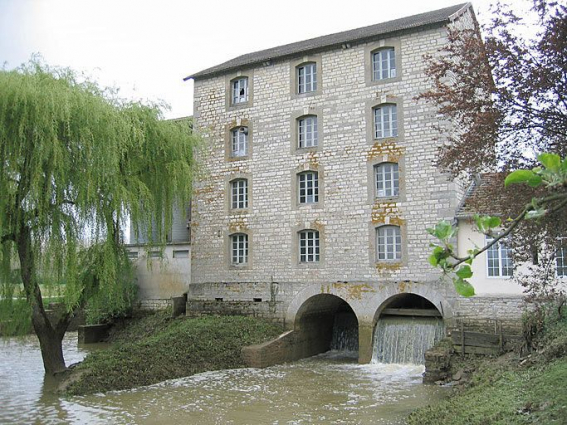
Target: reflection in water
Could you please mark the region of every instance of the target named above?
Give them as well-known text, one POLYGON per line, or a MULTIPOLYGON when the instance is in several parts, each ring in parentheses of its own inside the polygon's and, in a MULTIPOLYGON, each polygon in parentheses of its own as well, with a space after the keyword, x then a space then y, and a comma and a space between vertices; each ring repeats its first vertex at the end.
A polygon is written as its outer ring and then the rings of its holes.
MULTIPOLYGON (((138 389, 79 397, 59 398, 50 393, 50 383, 46 381, 43 388, 39 377, 43 375, 40 355, 33 341, 9 339, 1 343, 0 368, 0 423, 28 423, 151 424, 184 423, 204 425, 211 424, 296 424, 323 423, 376 424, 400 424, 410 411, 443 396, 442 388, 421 385, 422 366, 383 364, 358 365, 355 357, 345 357, 345 353, 330 352, 320 356, 290 364, 261 369, 241 369, 210 372, 138 389)), ((84 354, 84 350, 77 349, 75 334, 67 337, 65 346, 68 362, 78 361, 84 354)))
MULTIPOLYGON (((0 423, 29 423, 54 424, 67 423, 71 421, 67 417, 67 410, 61 405, 64 401, 54 394, 56 383, 55 379, 49 376, 45 376, 38 340, 34 334, 25 336, 8 338, 0 337, 0 407, 0 423)), ((81 361, 90 350, 105 348, 106 344, 87 344, 79 347, 77 343, 77 332, 68 332, 63 341, 63 347, 65 359, 68 365, 81 361)))

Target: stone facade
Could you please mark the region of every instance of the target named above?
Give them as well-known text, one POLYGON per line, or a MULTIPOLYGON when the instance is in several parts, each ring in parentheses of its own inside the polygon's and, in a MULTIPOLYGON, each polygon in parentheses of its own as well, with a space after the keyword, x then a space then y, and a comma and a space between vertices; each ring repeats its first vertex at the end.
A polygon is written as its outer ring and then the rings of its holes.
MULTIPOLYGON (((192 234, 191 281, 188 294, 188 314, 225 311, 268 316, 283 321, 288 329, 297 329, 307 301, 329 294, 348 304, 359 321, 360 361, 370 361, 373 328, 380 313, 390 300, 401 294, 415 294, 426 299, 450 322, 456 308, 462 307, 451 284, 442 281, 438 272, 428 264, 430 238, 425 230, 443 219, 451 221, 464 193, 463 186, 449 179, 434 164, 440 142, 435 126, 443 125, 433 106, 415 98, 430 87, 426 72, 425 55, 435 55, 447 41, 447 25, 472 26, 474 16, 470 5, 463 5, 444 21, 385 33, 336 45, 263 61, 194 78, 194 128, 205 138, 206 148, 202 154, 203 174, 194 187, 191 223, 192 234), (401 236, 401 259, 392 261, 379 260, 377 253, 377 228, 388 225, 399 227, 401 236), (376 195, 374 166, 384 163, 396 163, 399 171, 399 193, 390 197, 376 195), (396 105, 398 132, 394 137, 375 137, 374 109, 385 105, 396 105), (389 78, 373 81, 372 76, 372 53, 384 48, 394 49, 397 70, 389 78), (318 172, 319 195, 317 203, 298 202, 298 175, 304 171, 318 172), (317 116, 318 143, 316 147, 298 148, 298 118, 317 116), (299 243, 301 230, 318 231, 320 252, 317 261, 301 261, 299 243), (317 72, 317 89, 308 93, 297 93, 298 67, 312 62, 317 72), (233 208, 231 184, 236 178, 248 181, 248 203, 245 208, 233 208), (247 155, 230 156, 232 130, 246 127, 248 142, 247 155), (231 235, 247 234, 248 248, 246 262, 233 264, 231 235), (246 102, 232 104, 233 81, 248 78, 248 97, 246 102)), ((320 311, 341 307, 321 297, 320 311)))
MULTIPOLYGON (((455 185, 433 165, 438 144, 434 141, 437 135, 433 127, 438 121, 432 107, 414 98, 428 88, 423 55, 432 54, 446 41, 444 28, 435 28, 322 53, 321 95, 290 97, 290 60, 253 69, 253 105, 236 109, 226 108, 226 76, 195 81, 195 123, 207 140, 206 176, 195 188, 192 218, 193 242, 192 260, 193 264, 192 283, 237 282, 318 282, 355 281, 366 282, 408 280, 428 281, 437 279, 427 263, 429 239, 424 229, 442 219, 452 219, 458 203, 455 185), (380 45, 400 44, 401 63, 401 80, 368 85, 365 80, 365 54, 380 45), (370 252, 375 238, 374 227, 396 222, 404 229, 404 260, 397 264, 380 264, 370 252), (403 192, 399 199, 377 200, 368 193, 374 182, 368 177, 374 163, 399 162, 403 192), (290 151, 294 113, 308 114, 319 109, 320 143, 318 149, 305 152, 299 149, 290 151), (367 118, 373 106, 392 101, 398 102, 399 137, 377 140, 367 135, 373 123, 367 118), (225 161, 225 132, 244 120, 253 123, 253 156, 237 161, 225 161), (318 205, 296 205, 292 184, 299 170, 320 169, 320 185, 325 193, 318 205), (297 230, 316 228, 322 233, 322 259, 316 264, 298 264, 295 253, 297 230), (228 210, 226 181, 244 174, 250 175, 253 184, 251 208, 243 212, 228 210), (227 261, 228 235, 235 232, 250 233, 250 267, 234 270, 227 261)), ((252 75, 246 69, 241 75, 252 75)))

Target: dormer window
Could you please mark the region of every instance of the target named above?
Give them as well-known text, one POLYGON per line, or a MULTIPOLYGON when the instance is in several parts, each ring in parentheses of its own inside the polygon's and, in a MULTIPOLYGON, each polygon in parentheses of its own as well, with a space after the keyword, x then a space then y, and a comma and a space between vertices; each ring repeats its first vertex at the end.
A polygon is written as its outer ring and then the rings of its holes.
POLYGON ((248 77, 243 77, 232 81, 231 85, 232 87, 232 104, 234 105, 244 103, 248 101, 248 77))

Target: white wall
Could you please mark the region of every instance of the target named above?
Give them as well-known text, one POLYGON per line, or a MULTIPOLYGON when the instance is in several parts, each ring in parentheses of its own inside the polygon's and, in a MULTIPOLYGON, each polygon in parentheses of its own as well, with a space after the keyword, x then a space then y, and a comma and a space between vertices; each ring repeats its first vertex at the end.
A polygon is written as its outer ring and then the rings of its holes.
MULTIPOLYGON (((523 288, 515 282, 513 278, 505 278, 489 277, 487 271, 487 256, 485 251, 474 261, 471 267, 473 271, 473 277, 468 279, 475 289, 476 295, 499 295, 503 294, 512 295, 519 295, 523 293, 523 288)), ((485 246, 485 236, 474 229, 473 223, 469 220, 459 220, 458 242, 458 255, 461 257, 467 256, 467 250, 475 248, 475 244, 479 248, 485 246)))
POLYGON ((136 279, 139 290, 138 297, 141 300, 170 299, 168 298, 181 296, 188 291, 190 282, 191 270, 191 246, 188 244, 168 244, 163 251, 163 261, 158 258, 148 260, 148 253, 157 253, 160 249, 154 248, 146 250, 146 247, 138 246, 129 246, 128 250, 132 255, 137 252, 138 258, 131 258, 136 268, 136 279))

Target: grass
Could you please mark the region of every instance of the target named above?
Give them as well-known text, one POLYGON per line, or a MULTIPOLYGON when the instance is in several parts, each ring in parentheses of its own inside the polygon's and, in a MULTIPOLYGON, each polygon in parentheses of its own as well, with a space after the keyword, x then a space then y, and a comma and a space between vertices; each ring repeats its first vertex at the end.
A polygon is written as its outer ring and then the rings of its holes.
POLYGON ((545 324, 538 336, 537 344, 538 350, 521 362, 518 355, 509 355, 494 359, 488 359, 478 364, 470 384, 462 390, 457 390, 453 396, 437 404, 420 409, 412 413, 408 420, 408 425, 464 425, 567 424, 567 318, 560 318, 545 324))
POLYGON ((240 353, 242 347, 266 341, 280 334, 282 327, 255 318, 235 316, 169 319, 167 311, 141 317, 115 331, 111 338, 114 343, 108 350, 94 352, 88 355, 82 363, 75 367, 64 392, 75 395, 126 389, 153 384, 169 379, 177 378, 212 370, 244 367, 240 353))
POLYGON ((567 424, 567 359, 563 358, 542 366, 523 369, 512 366, 502 369, 484 364, 482 371, 476 373, 472 385, 464 391, 436 405, 423 408, 411 414, 408 423, 412 425, 465 424, 469 425, 526 424, 567 424))

